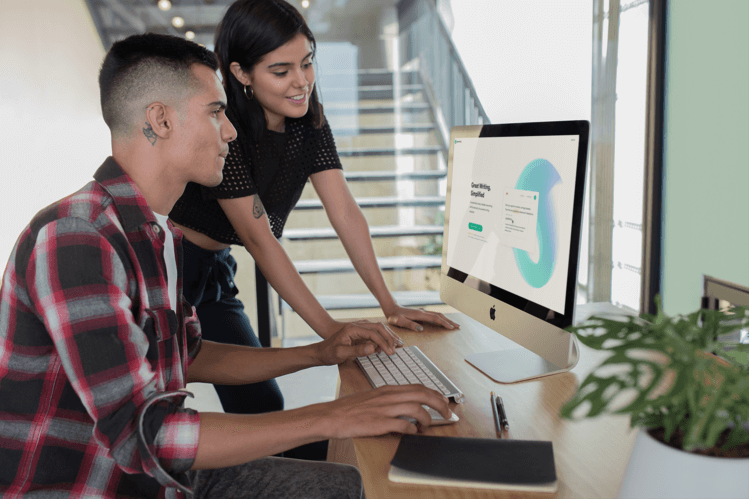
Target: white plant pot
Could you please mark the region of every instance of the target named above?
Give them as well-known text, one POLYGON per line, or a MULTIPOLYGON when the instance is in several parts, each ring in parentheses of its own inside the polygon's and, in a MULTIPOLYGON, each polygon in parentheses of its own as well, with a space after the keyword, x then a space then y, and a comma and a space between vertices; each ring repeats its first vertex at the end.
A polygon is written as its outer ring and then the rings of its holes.
POLYGON ((644 429, 640 429, 619 491, 619 499, 668 499, 698 499, 715 498, 726 499, 739 498, 744 499, 749 498, 749 458, 724 458, 700 455, 678 450, 654 439, 644 429))

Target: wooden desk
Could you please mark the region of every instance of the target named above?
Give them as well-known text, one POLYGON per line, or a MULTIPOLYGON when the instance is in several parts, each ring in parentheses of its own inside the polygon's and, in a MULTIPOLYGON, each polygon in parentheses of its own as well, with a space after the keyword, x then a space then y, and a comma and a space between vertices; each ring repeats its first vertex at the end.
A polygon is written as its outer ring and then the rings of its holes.
MULTIPOLYGON (((630 431, 628 418, 607 416, 576 422, 559 419, 559 409, 574 394, 580 382, 602 359, 600 353, 583 346, 579 363, 571 372, 514 384, 496 383, 465 361, 464 356, 470 352, 496 350, 517 347, 515 343, 461 314, 449 314, 451 319, 461 324, 461 330, 449 331, 425 325, 425 332, 417 333, 395 328, 407 345, 416 345, 465 393, 465 404, 451 404, 451 408, 461 418, 457 424, 427 428, 426 435, 496 438, 489 398, 490 390, 502 396, 510 425, 508 438, 552 441, 559 485, 556 498, 603 498, 616 497, 637 431, 630 431)), ((391 483, 387 477, 390 462, 398 446, 400 435, 391 434, 386 436, 331 441, 327 460, 357 465, 361 472, 367 498, 412 499, 419 497, 440 498, 534 497, 549 498, 550 494, 407 485, 391 483)), ((354 361, 339 365, 340 382, 338 395, 342 396, 372 388, 354 361)))

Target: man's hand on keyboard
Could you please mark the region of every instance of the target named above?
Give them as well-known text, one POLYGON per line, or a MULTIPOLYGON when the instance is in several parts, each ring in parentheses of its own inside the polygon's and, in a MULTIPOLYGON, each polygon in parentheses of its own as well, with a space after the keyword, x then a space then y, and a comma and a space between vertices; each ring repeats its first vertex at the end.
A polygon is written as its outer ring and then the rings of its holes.
POLYGON ((406 385, 402 386, 387 386, 341 398, 335 401, 318 405, 326 407, 331 438, 343 438, 381 435, 389 432, 408 433, 418 433, 418 427, 404 418, 411 418, 424 427, 429 426, 431 418, 422 405, 427 405, 437 411, 446 419, 450 418, 451 412, 448 407, 448 399, 437 392, 421 385, 406 385))
POLYGON ((316 344, 319 362, 323 365, 335 365, 356 357, 369 355, 377 351, 384 351, 389 354, 394 354, 396 345, 396 338, 388 332, 386 326, 381 323, 364 321, 359 321, 351 323, 347 323, 338 331, 323 341, 316 344))
POLYGON ((428 311, 421 309, 417 309, 402 307, 397 305, 391 309, 385 312, 389 324, 407 329, 418 331, 422 331, 423 327, 415 321, 432 323, 450 330, 461 328, 459 324, 449 319, 441 313, 428 311))

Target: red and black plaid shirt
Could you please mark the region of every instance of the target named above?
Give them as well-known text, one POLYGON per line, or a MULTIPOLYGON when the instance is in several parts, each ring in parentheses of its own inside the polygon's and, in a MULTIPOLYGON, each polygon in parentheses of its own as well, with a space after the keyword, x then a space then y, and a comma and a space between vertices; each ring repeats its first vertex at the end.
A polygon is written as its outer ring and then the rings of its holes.
MULTIPOLYGON (((199 414, 183 407, 187 369, 199 350, 202 336, 193 308, 183 302, 177 314, 170 309, 163 249, 165 235, 137 187, 110 157, 94 175, 95 181, 37 214, 19 238, 3 276, 0 301, 0 495, 6 499, 37 494, 46 497, 180 497, 187 482, 185 473, 194 463, 199 433, 199 414)), ((182 299, 182 253, 180 232, 172 227, 178 266, 178 296, 182 299)))

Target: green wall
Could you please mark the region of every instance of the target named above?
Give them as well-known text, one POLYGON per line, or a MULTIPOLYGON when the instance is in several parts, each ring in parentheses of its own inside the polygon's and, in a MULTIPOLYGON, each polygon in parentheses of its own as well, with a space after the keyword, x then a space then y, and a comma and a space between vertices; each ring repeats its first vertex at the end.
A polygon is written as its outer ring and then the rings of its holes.
POLYGON ((749 0, 669 0, 668 5, 665 115, 662 274, 662 293, 666 312, 670 314, 690 312, 698 307, 702 289, 702 275, 706 274, 749 287, 749 0))

